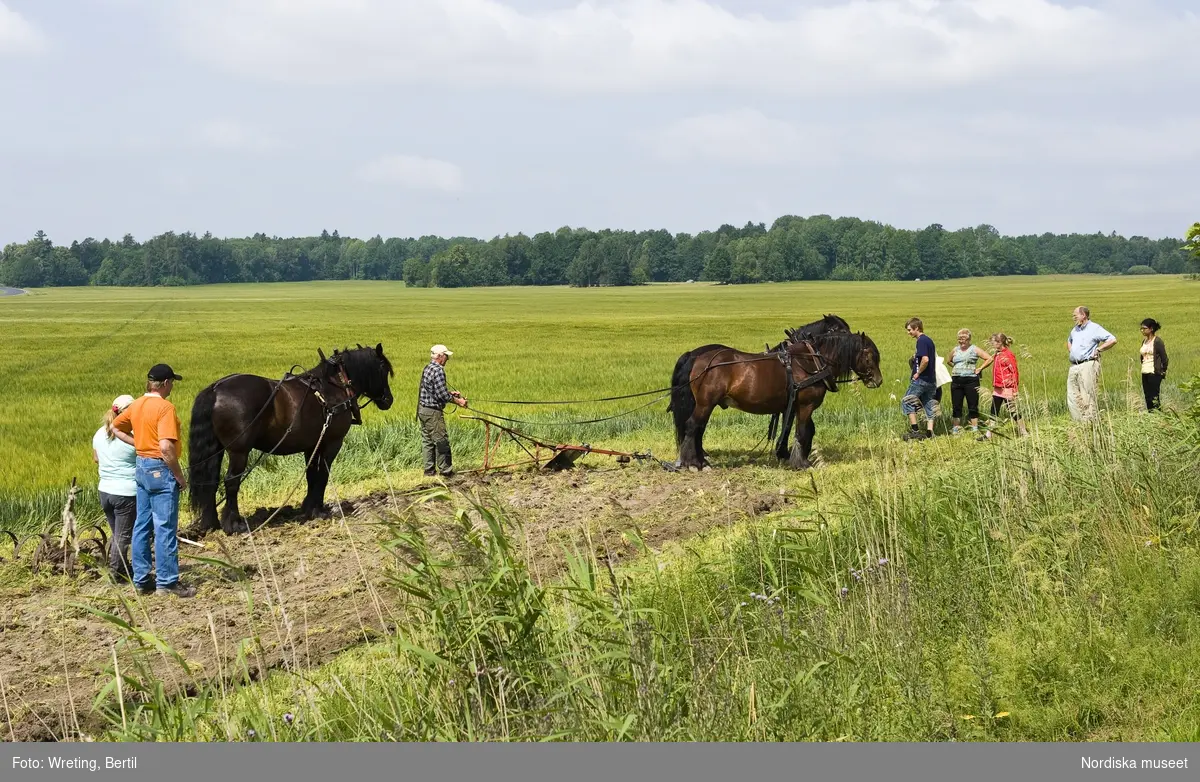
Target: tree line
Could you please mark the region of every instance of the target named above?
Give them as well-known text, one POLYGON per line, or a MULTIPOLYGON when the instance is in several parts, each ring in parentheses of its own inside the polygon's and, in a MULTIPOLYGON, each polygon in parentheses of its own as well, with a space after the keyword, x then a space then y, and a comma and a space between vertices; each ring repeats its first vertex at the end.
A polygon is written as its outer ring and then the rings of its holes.
POLYGON ((732 283, 801 280, 899 280, 1069 273, 1137 274, 1198 272, 1200 260, 1176 238, 1123 237, 1113 233, 1003 236, 990 224, 950 231, 938 223, 915 231, 855 218, 781 216, 770 226, 751 222, 740 228, 728 224, 693 235, 662 230, 624 231, 565 227, 531 236, 516 234, 484 240, 466 237, 350 238, 326 231, 315 237, 281 238, 257 234, 246 239, 168 232, 139 243, 128 233, 119 241, 87 239, 57 246, 41 230, 28 242, 8 244, 0 255, 0 283, 20 288, 87 285, 162 286, 222 283, 357 279, 402 281, 411 286, 573 285, 579 287, 698 280, 732 283))

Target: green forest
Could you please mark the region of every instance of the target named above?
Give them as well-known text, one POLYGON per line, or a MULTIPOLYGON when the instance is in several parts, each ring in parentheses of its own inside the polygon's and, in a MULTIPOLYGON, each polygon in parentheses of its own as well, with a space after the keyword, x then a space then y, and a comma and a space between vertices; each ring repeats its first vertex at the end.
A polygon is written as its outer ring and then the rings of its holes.
POLYGON ((578 287, 698 280, 732 283, 801 280, 906 280, 1025 274, 1140 274, 1197 272, 1200 263, 1178 238, 1123 237, 1113 233, 1004 236, 990 224, 950 231, 937 223, 916 231, 856 218, 818 215, 809 217, 783 216, 770 225, 751 222, 740 228, 729 225, 694 235, 663 230, 629 231, 562 227, 553 232, 507 235, 486 240, 465 237, 351 238, 327 231, 307 238, 252 237, 236 238, 168 232, 140 242, 128 234, 118 241, 89 239, 58 245, 40 231, 28 242, 8 244, 0 255, 0 284, 23 288, 90 285, 145 286, 350 279, 401 280, 411 286, 573 285, 578 287))

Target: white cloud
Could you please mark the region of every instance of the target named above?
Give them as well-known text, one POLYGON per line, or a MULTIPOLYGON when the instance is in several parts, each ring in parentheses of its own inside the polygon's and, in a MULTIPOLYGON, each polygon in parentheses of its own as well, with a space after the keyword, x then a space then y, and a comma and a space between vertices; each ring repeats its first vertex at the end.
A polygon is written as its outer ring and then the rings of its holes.
POLYGON ((195 141, 205 146, 228 151, 251 151, 262 152, 278 148, 281 144, 276 138, 258 129, 235 120, 225 119, 215 119, 207 122, 200 126, 195 135, 195 141))
POLYGON ((394 183, 410 189, 455 192, 463 190, 464 175, 460 167, 452 163, 431 158, 407 155, 390 155, 378 158, 365 164, 358 169, 357 176, 361 181, 377 183, 394 183))
POLYGON ((1059 5, 1049 0, 851 0, 798 8, 782 19, 740 13, 710 0, 596 0, 554 10, 522 11, 501 0, 312 0, 284 3, 273 0, 186 0, 178 28, 194 55, 234 71, 286 82, 329 84, 368 83, 519 86, 565 92, 630 92, 717 87, 802 94, 834 94, 891 89, 932 90, 1018 75, 1037 79, 1118 70, 1132 63, 1191 60, 1198 20, 1192 15, 1169 18, 1139 4, 1112 10, 1059 5))
POLYGON ((1200 118, 1184 118, 1145 125, 1060 119, 1004 113, 989 113, 950 119, 933 116, 890 117, 878 123, 867 116, 854 123, 831 124, 795 123, 769 117, 754 108, 700 115, 673 122, 640 138, 658 158, 669 161, 702 161, 760 165, 803 164, 808 167, 834 165, 849 161, 896 164, 1007 162, 1044 162, 1059 166, 1066 164, 1096 164, 1103 167, 1178 164, 1200 160, 1200 118))
POLYGON ((0 0, 0 55, 28 53, 39 51, 45 46, 45 40, 41 33, 18 13, 8 8, 4 1, 0 0))
POLYGON ((706 160, 731 163, 768 165, 783 162, 799 162, 827 154, 815 137, 804 133, 795 125, 768 117, 756 109, 740 109, 722 113, 711 113, 686 118, 670 124, 645 139, 660 158, 671 161, 706 160))

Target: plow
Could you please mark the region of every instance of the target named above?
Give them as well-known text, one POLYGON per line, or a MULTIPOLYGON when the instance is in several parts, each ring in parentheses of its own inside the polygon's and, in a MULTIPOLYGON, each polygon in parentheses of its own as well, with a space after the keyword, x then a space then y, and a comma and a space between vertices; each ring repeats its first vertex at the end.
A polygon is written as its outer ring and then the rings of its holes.
MULTIPOLYGON (((57 536, 45 531, 22 537, 10 530, 0 530, 0 536, 8 539, 12 552, 10 560, 0 553, 0 562, 19 563, 26 560, 34 575, 44 571, 71 576, 88 572, 103 572, 107 566, 109 547, 109 538, 106 525, 102 523, 80 525, 75 514, 75 504, 79 490, 77 479, 73 477, 61 514, 62 526, 57 536)), ((179 541, 202 549, 204 545, 179 537, 179 541)))
POLYGON ((674 464, 657 459, 649 450, 645 452, 628 452, 594 447, 586 442, 578 445, 548 442, 484 417, 472 416, 462 416, 463 420, 473 420, 483 422, 484 430, 483 465, 472 472, 486 472, 533 465, 542 470, 559 471, 572 469, 581 458, 589 454, 613 456, 620 465, 635 462, 654 462, 666 469, 674 470, 674 464), (505 442, 514 442, 528 457, 513 463, 498 463, 499 449, 505 442))
MULTIPOLYGON (((32 571, 36 574, 44 570, 70 575, 78 572, 103 570, 108 556, 108 535, 104 526, 94 524, 82 527, 77 523, 74 508, 79 489, 77 480, 73 478, 61 513, 62 527, 57 538, 48 532, 33 533, 22 538, 10 530, 0 530, 0 534, 8 538, 12 546, 11 563, 18 563, 26 558, 32 571)), ((5 559, 0 554, 0 562, 5 559)))

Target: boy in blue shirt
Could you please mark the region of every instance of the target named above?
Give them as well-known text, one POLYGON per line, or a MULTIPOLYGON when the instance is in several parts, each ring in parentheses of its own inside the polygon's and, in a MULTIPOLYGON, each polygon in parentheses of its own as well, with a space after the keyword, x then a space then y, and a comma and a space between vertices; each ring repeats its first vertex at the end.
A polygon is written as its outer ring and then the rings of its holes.
POLYGON ((909 416, 910 430, 903 435, 903 440, 920 440, 932 438, 935 419, 934 396, 937 388, 935 366, 935 346, 931 338, 924 334, 922 321, 915 317, 909 319, 905 325, 907 333, 916 340, 915 355, 911 361, 913 371, 908 389, 901 402, 902 412, 909 416), (923 431, 919 428, 917 420, 917 411, 923 408, 925 414, 927 428, 923 431))

